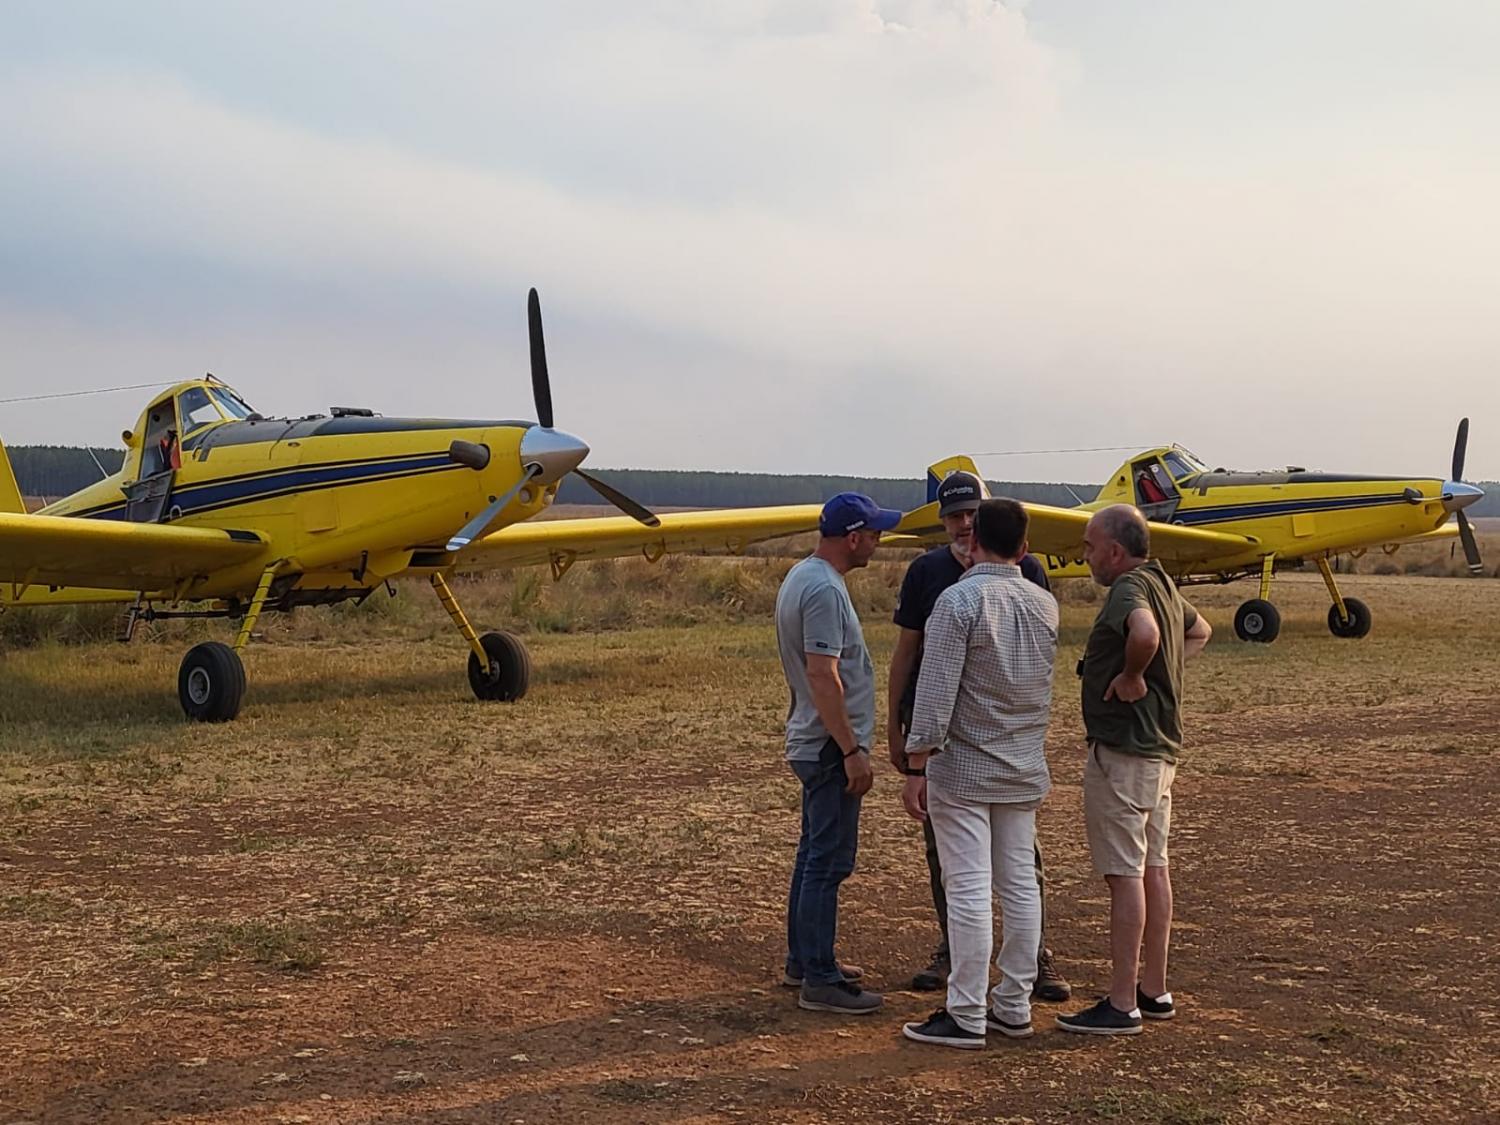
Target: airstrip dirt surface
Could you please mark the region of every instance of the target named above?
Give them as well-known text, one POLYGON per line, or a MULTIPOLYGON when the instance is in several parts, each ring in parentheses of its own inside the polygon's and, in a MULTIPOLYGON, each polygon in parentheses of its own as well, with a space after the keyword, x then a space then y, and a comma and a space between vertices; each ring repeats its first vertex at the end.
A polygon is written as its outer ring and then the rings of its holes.
MULTIPOLYGON (((1500 966, 1495 951, 1500 861, 1495 733, 1500 727, 1500 583, 1366 578, 1353 590, 1376 607, 1377 631, 1365 642, 1334 641, 1322 628, 1321 583, 1285 579, 1287 627, 1276 647, 1251 649, 1229 639, 1228 616, 1247 589, 1192 591, 1221 634, 1192 676, 1191 758, 1178 776, 1172 856, 1178 906, 1172 977, 1182 1016, 1126 1041, 1079 1040, 1053 1028, 1054 1005, 1037 1007, 1037 1037, 963 1054, 903 1042, 899 1022, 924 1016, 941 1000, 902 990, 934 942, 918 826, 901 815, 889 770, 867 801, 859 870, 845 888, 840 949, 888 993, 884 1011, 856 1021, 798 1011, 779 977, 783 893, 795 839, 795 785, 777 759, 782 690, 764 623, 532 639, 539 665, 534 697, 501 712, 468 700, 448 639, 269 644, 250 661, 255 689, 245 716, 230 728, 185 728, 172 713, 170 646, 107 671, 114 648, 9 653, 0 836, 0 1121, 356 1122, 1275 1121, 1483 1121, 1500 1105, 1500 966), (85 652, 119 711, 57 700, 64 669, 85 652)), ((1072 666, 1091 607, 1069 606, 1049 750, 1056 785, 1040 819, 1049 872, 1050 945, 1084 1001, 1106 980, 1104 890, 1088 869, 1080 811, 1081 754, 1072 666)), ((890 630, 871 625, 880 664, 890 630)))

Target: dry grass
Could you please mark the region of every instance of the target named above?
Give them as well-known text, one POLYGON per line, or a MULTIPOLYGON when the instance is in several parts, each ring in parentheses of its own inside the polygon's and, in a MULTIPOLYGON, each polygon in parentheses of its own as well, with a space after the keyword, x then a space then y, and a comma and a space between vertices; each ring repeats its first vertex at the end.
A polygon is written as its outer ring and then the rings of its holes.
MULTIPOLYGON (((393 601, 269 622, 247 659, 251 688, 242 720, 220 728, 184 725, 172 692, 181 651, 204 627, 163 628, 134 646, 49 640, 6 653, 0 687, 0 995, 0 1103, 23 1115, 214 1120, 683 1120, 960 1119, 1237 1121, 1469 1119, 1497 1094, 1495 1013, 1482 1015, 1500 980, 1488 947, 1500 853, 1493 831, 1500 583, 1356 575, 1346 582, 1376 613, 1370 638, 1340 642, 1325 630, 1326 596, 1315 574, 1278 579, 1283 636, 1264 649, 1230 641, 1230 617, 1250 585, 1191 590, 1220 636, 1190 673, 1192 752, 1182 771, 1174 851, 1180 923, 1175 966, 1185 1017, 1128 1045, 1075 1043, 1047 1030, 1029 1045, 960 1059, 901 1045, 894 1024, 930 1008, 929 998, 893 994, 890 1015, 853 1028, 797 1014, 773 985, 797 786, 777 759, 785 701, 768 614, 786 559, 579 566, 559 588, 517 577, 464 584, 459 593, 477 622, 522 625, 537 663, 532 693, 515 707, 477 704, 463 679, 465 652, 428 590, 414 584, 393 601)), ((1052 943, 1085 996, 1103 983, 1103 897, 1087 866, 1079 818, 1080 734, 1072 669, 1094 608, 1089 588, 1067 588, 1050 756, 1058 785, 1041 819, 1051 881, 1052 943)), ((899 813, 889 773, 867 805, 859 871, 845 893, 845 950, 890 988, 922 960, 933 937, 917 828, 899 813)), ((903 563, 887 559, 853 585, 882 671, 894 636, 888 621, 903 563)))

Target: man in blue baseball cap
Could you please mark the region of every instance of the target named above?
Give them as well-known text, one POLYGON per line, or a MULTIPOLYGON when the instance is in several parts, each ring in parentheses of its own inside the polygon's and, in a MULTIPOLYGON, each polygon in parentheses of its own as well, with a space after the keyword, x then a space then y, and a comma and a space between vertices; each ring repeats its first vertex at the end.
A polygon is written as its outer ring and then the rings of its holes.
POLYGON ((789 893, 787 924, 788 950, 783 983, 800 988, 800 1008, 846 1014, 866 1014, 882 1006, 882 996, 863 991, 856 982, 863 971, 837 961, 834 950, 839 886, 854 870, 861 799, 874 782, 869 750, 876 720, 874 670, 843 575, 869 564, 882 532, 895 528, 903 513, 881 507, 862 493, 845 492, 828 499, 820 515, 820 543, 812 555, 793 566, 780 587, 776 605, 778 647, 791 698, 786 727, 786 759, 802 784, 802 829, 789 893))

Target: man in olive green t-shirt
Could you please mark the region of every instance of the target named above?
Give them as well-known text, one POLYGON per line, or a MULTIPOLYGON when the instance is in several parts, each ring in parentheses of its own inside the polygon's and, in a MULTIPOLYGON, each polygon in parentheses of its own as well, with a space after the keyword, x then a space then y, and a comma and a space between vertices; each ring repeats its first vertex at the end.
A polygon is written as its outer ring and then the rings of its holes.
POLYGON ((1165 1020, 1176 1014, 1165 980, 1172 901, 1167 855, 1172 783, 1182 743, 1180 708, 1184 659, 1201 651, 1212 635, 1208 623, 1183 599, 1159 563, 1149 560, 1149 526, 1137 508, 1117 504, 1094 513, 1085 530, 1085 556, 1095 580, 1109 590, 1087 642, 1081 667, 1083 719, 1090 749, 1084 777, 1085 818, 1093 866, 1107 881, 1111 899, 1110 936, 1112 967, 1110 994, 1090 1009, 1056 1018, 1063 1030, 1093 1034, 1138 1034, 1143 1016, 1165 1020))

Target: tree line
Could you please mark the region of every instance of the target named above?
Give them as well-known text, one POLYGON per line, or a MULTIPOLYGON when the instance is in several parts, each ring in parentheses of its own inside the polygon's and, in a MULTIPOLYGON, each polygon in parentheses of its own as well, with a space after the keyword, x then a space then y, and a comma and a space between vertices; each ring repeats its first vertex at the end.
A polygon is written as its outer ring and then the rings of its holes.
POLYGON ((124 450, 96 448, 92 451, 100 463, 96 465, 88 449, 81 447, 40 445, 10 447, 6 448, 22 494, 29 496, 55 498, 71 494, 119 470, 124 458, 124 450), (106 472, 101 473, 100 464, 106 472))

